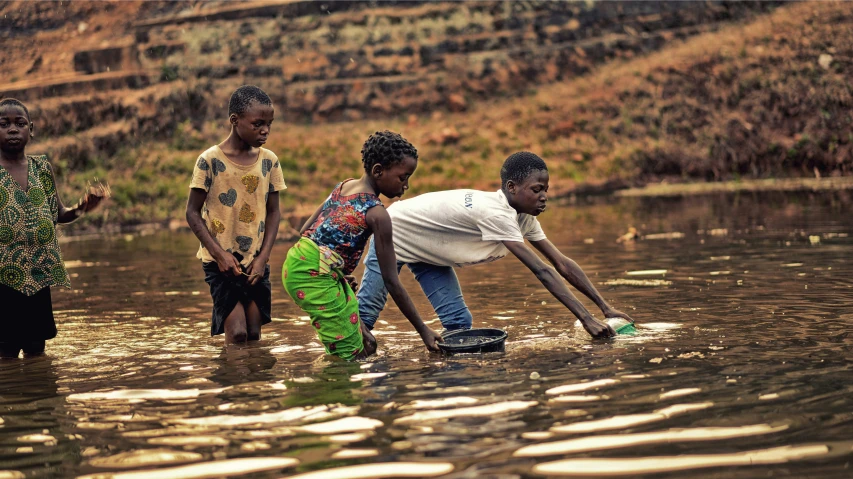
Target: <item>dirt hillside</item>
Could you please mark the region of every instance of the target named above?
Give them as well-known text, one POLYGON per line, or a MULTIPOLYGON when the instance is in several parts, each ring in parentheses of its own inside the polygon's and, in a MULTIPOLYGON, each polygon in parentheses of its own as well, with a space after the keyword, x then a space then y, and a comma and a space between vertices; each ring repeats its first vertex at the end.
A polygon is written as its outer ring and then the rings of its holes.
POLYGON ((276 102, 277 122, 270 145, 280 156, 291 186, 283 201, 297 219, 343 177, 358 175, 360 143, 374 130, 388 128, 403 132, 419 148, 423 160, 413 181, 414 193, 450 187, 493 188, 500 163, 512 150, 529 149, 543 155, 552 169, 553 189, 561 193, 640 184, 659 180, 696 181, 783 176, 848 175, 852 166, 851 96, 853 5, 846 2, 780 4, 745 2, 338 2, 275 1, 257 2, 11 2, 0 5, 3 50, 17 52, 0 59, 11 82, 0 87, 0 96, 17 96, 31 105, 39 136, 31 152, 49 152, 69 195, 93 176, 110 179, 116 197, 108 211, 88 219, 88 226, 160 222, 181 218, 189 174, 197 152, 224 137, 224 110, 229 92, 243 82, 265 87, 276 102))

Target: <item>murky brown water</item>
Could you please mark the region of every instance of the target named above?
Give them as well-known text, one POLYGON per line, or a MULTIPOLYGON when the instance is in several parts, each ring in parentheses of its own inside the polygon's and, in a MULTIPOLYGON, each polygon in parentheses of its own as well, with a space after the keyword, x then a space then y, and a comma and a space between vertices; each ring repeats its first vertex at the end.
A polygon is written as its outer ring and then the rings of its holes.
MULTIPOLYGON (((132 240, 72 242, 63 247, 76 290, 54 293, 60 336, 49 343, 47 358, 0 361, 0 478, 102 476, 124 478, 218 477, 236 474, 262 478, 306 474, 310 477, 538 477, 550 475, 719 478, 766 477, 853 477, 853 337, 853 225, 849 218, 853 194, 835 193, 816 195, 749 195, 679 199, 629 199, 555 207, 541 218, 552 241, 581 264, 613 304, 635 315, 640 334, 609 341, 593 341, 514 258, 458 271, 477 326, 500 327, 510 332, 505 353, 447 358, 426 353, 398 310, 390 308, 379 327, 380 354, 367 364, 327 362, 311 328, 284 293, 278 275, 288 245, 277 245, 273 256, 274 318, 257 345, 224 349, 220 338, 208 338, 210 302, 191 235, 166 233, 132 240), (631 223, 648 235, 674 232, 624 246, 613 242, 631 223)), ((432 311, 410 274, 403 276, 422 312, 432 311)))

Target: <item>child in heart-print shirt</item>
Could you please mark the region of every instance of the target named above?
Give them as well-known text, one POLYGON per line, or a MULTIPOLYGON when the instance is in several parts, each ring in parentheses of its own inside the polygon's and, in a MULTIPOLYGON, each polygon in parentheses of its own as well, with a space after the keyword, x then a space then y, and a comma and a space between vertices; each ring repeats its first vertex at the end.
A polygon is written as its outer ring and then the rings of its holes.
POLYGON ((202 262, 213 300, 211 335, 226 334, 226 343, 236 343, 260 339, 260 326, 270 322, 271 296, 268 261, 280 223, 279 191, 286 189, 278 159, 274 153, 262 147, 269 134, 274 112, 269 96, 256 86, 242 86, 232 94, 229 104, 230 135, 226 140, 202 153, 195 164, 187 208, 187 221, 201 243, 197 256, 202 262))

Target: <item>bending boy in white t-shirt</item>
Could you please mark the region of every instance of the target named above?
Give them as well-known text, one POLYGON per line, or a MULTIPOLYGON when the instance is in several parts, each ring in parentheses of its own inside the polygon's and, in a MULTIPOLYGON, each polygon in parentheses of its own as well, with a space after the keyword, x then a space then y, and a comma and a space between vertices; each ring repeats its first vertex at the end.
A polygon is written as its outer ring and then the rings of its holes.
MULTIPOLYGON (((501 170, 502 188, 495 192, 456 190, 429 193, 393 204, 387 209, 393 224, 393 245, 396 253, 398 271, 405 263, 412 272, 447 330, 471 328, 472 316, 464 300, 454 268, 495 261, 511 252, 530 269, 548 290, 580 320, 586 330, 594 337, 609 337, 616 334, 609 325, 594 318, 563 282, 563 278, 592 300, 602 311, 606 318, 620 317, 633 321, 628 315, 615 309, 604 300, 577 263, 562 254, 546 237, 536 217, 545 210, 549 178, 547 167, 541 158, 530 152, 518 152, 508 157, 501 170), (554 265, 547 265, 525 242, 525 238, 554 265)), ((371 330, 386 303, 387 293, 372 243, 364 261, 366 268, 358 294, 360 319, 371 330)))

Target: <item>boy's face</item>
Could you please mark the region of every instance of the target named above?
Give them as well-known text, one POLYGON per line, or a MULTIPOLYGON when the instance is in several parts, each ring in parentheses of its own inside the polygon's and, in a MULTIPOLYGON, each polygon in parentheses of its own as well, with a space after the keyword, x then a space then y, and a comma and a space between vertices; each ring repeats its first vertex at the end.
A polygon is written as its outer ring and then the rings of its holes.
POLYGON ((230 122, 235 128, 238 136, 247 144, 256 148, 261 146, 266 143, 274 117, 274 108, 270 105, 265 105, 261 104, 256 101, 252 101, 246 111, 241 115, 233 114, 230 118, 230 122))
POLYGON ((417 167, 417 160, 407 156, 402 161, 392 164, 389 168, 384 168, 380 165, 374 165, 372 173, 374 177, 380 193, 390 198, 401 197, 409 187, 408 184, 409 179, 417 167))
POLYGON ((530 174, 519 184, 509 181, 507 182, 506 189, 510 196, 509 201, 511 205, 517 212, 537 216, 545 210, 547 201, 547 193, 549 186, 549 175, 547 170, 537 170, 530 174))
POLYGON ((30 138, 32 131, 32 125, 27 115, 21 107, 14 105, 5 105, 0 110, 0 149, 5 152, 12 153, 18 153, 24 150, 30 138))

